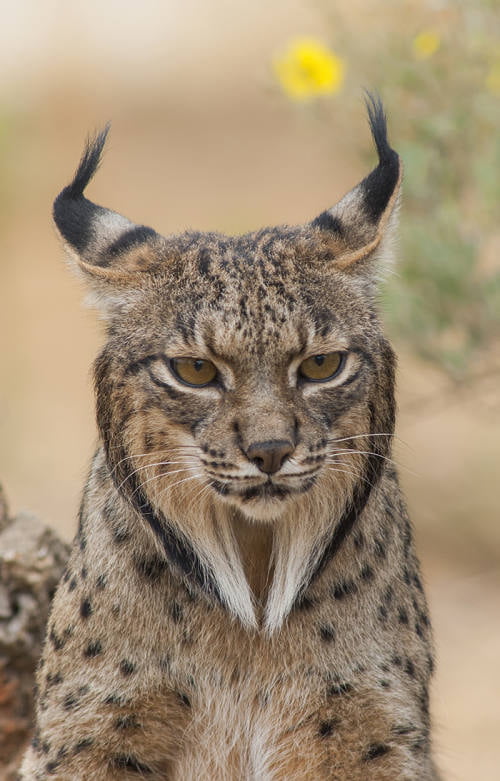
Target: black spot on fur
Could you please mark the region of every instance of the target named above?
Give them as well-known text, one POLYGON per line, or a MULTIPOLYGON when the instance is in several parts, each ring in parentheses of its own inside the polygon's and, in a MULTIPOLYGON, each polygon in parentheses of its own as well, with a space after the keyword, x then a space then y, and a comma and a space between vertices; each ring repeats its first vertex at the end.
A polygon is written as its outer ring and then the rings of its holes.
POLYGON ((93 742, 93 738, 89 737, 85 737, 78 741, 75 745, 73 751, 77 754, 92 746, 93 742))
POLYGON ((325 738, 329 737, 333 734, 336 727, 338 723, 336 720, 329 720, 320 722, 318 733, 321 738, 325 738))
POLYGON ((107 582, 107 578, 105 574, 100 574, 96 580, 96 588, 99 590, 103 590, 106 586, 107 582))
POLYGON ((155 583, 165 572, 168 568, 168 565, 165 559, 156 555, 146 558, 134 558, 134 564, 137 571, 141 576, 155 583))
POLYGON ((351 684, 345 682, 343 683, 333 684, 328 688, 327 693, 328 696, 341 696, 352 692, 353 688, 351 684))
POLYGON ((114 769, 127 771, 133 773, 148 775, 152 773, 152 769, 147 765, 132 755, 126 754, 121 755, 115 755, 111 760, 111 765, 114 769))
POLYGON ((69 591, 73 591, 76 588, 77 584, 77 580, 76 578, 72 578, 68 585, 68 589, 69 591))
POLYGON ((60 672, 56 672, 55 674, 47 673, 46 678, 46 682, 47 686, 54 686, 58 685, 63 682, 63 678, 60 672))
POLYGON ((56 651, 61 650, 65 644, 65 640, 58 636, 55 630, 52 626, 49 632, 49 638, 52 645, 56 651))
POLYGON ((353 594, 357 591, 357 587, 353 580, 343 581, 337 584, 334 588, 332 594, 334 598, 339 600, 345 597, 353 594))
POLYGON ((141 725, 134 713, 119 717, 114 723, 115 728, 119 730, 138 729, 141 725))
POLYGON ((77 704, 78 703, 78 699, 75 693, 70 693, 65 696, 65 697, 63 701, 63 708, 66 710, 70 710, 74 708, 77 704))
POLYGON ((320 635, 322 639, 326 642, 333 642, 336 636, 335 629, 330 625, 322 625, 320 628, 320 635))
POLYGON ((93 641, 88 644, 84 652, 84 656, 90 658, 96 657, 102 653, 102 644, 98 639, 97 641, 93 641))
POLYGON ((107 695, 103 702, 108 705, 112 705, 123 706, 127 701, 125 697, 116 693, 111 694, 107 695))
POLYGON ((87 619, 92 613, 92 607, 91 603, 89 599, 86 599, 81 602, 80 609, 80 614, 83 619, 87 619))
POLYGON ((186 707, 191 707, 191 702, 189 698, 186 694, 181 692, 177 692, 177 696, 182 705, 186 707))
POLYGON ((113 538, 114 542, 120 545, 126 542, 130 537, 130 532, 126 529, 117 527, 113 529, 113 538))
POLYGON ((390 747, 386 744, 378 743, 374 743, 369 746, 367 750, 363 756, 363 761, 369 761, 374 760, 386 754, 390 751, 390 747))
POLYGON ((296 603, 293 608, 298 611, 308 611, 312 609, 316 604, 316 600, 304 594, 296 603))
POLYGON ((123 676, 127 677, 133 674, 136 670, 136 665, 127 659, 123 659, 120 663, 119 667, 121 672, 123 676))

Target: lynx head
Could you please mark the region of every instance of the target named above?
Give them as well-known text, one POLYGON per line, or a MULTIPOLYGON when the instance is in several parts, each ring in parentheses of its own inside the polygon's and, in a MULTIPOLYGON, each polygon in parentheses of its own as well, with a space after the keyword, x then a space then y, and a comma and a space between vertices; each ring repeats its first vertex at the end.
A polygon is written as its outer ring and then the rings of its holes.
POLYGON ((108 130, 89 142, 72 183, 61 192, 54 204, 55 223, 78 270, 87 279, 95 300, 107 319, 107 342, 96 363, 97 419, 109 467, 118 489, 134 509, 145 534, 154 534, 162 554, 189 584, 222 603, 248 626, 256 624, 254 600, 245 577, 233 529, 243 518, 273 526, 273 582, 267 599, 266 622, 269 630, 278 628, 311 578, 337 550, 364 508, 389 450, 394 420, 393 389, 393 354, 381 331, 375 308, 377 278, 388 255, 401 178, 400 159, 388 144, 385 118, 380 100, 371 97, 367 103, 370 126, 379 157, 378 166, 334 207, 299 227, 272 227, 238 237, 192 232, 164 237, 84 198, 83 192, 98 166, 108 130))

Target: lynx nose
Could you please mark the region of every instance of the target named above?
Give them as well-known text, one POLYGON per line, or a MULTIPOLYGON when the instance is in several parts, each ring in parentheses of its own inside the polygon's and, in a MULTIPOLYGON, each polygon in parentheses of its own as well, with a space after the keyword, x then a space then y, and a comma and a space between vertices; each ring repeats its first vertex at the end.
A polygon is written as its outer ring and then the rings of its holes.
POLYGON ((270 440, 261 442, 254 443, 248 447, 246 454, 249 459, 255 463, 259 470, 267 474, 273 474, 279 470, 287 457, 294 451, 294 447, 291 442, 283 440, 270 440))

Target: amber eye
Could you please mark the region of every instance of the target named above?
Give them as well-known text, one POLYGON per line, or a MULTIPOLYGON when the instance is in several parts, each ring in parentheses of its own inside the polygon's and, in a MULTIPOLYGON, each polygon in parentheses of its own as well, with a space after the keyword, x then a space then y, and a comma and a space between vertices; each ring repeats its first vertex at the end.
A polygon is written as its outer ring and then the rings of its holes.
POLYGON ((185 357, 180 358, 174 358, 170 360, 170 366, 173 373, 179 380, 188 385, 201 387, 210 383, 217 377, 217 370, 213 363, 207 360, 197 358, 185 357))
POLYGON ((308 380, 318 382, 325 381, 331 379, 340 371, 344 364, 345 358, 345 353, 337 351, 326 354, 321 354, 312 356, 301 363, 299 368, 299 372, 301 376, 308 380))

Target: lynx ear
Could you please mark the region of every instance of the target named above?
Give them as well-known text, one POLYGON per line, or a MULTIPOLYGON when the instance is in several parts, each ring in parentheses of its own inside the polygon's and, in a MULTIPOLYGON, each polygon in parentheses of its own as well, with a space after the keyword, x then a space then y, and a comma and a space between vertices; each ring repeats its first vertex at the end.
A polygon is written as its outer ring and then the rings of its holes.
POLYGON ((337 204, 317 217, 310 225, 320 230, 322 243, 327 244, 331 250, 335 268, 367 274, 373 277, 378 271, 374 271, 372 259, 390 253, 390 239, 395 227, 401 187, 402 168, 399 156, 390 146, 387 139, 387 124, 381 99, 367 93, 366 104, 371 132, 375 143, 379 158, 379 165, 337 204))
POLYGON ((91 280, 93 289, 101 292, 101 297, 106 297, 105 290, 111 282, 114 288, 129 285, 138 272, 149 271, 158 261, 160 248, 164 240, 151 228, 136 225, 123 216, 89 201, 83 194, 86 187, 98 168, 109 129, 108 125, 104 130, 88 141, 73 180, 56 198, 53 209, 54 220, 71 257, 80 271, 91 280))

